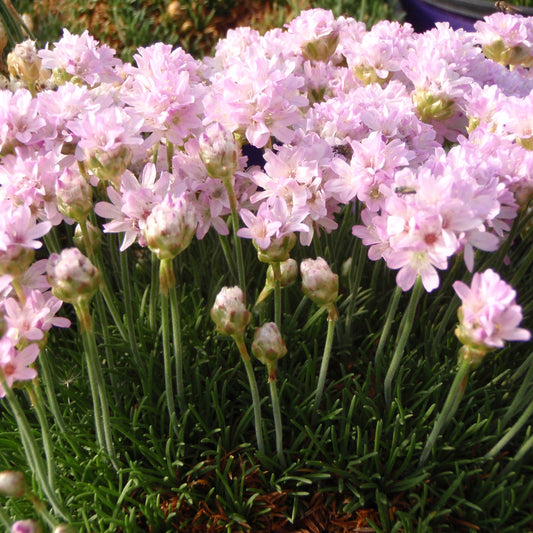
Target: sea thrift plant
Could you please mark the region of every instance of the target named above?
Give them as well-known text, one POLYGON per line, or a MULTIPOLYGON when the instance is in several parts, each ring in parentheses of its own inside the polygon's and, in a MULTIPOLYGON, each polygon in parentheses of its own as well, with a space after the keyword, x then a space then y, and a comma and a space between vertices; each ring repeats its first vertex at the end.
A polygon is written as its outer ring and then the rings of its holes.
POLYGON ((529 341, 530 297, 533 177, 533 20, 502 12, 476 22, 476 31, 453 30, 446 22, 419 34, 408 23, 382 21, 373 27, 323 9, 310 9, 281 27, 262 34, 248 27, 229 30, 210 57, 196 59, 181 48, 158 42, 138 50, 129 64, 88 33, 69 33, 40 49, 32 40, 20 43, 7 55, 8 79, 0 91, 0 398, 9 442, 20 436, 21 445, 0 453, 3 463, 25 456, 26 463, 1 467, 0 490, 10 497, 29 494, 40 522, 28 522, 15 503, 0 509, 0 523, 12 531, 101 527, 111 529, 176 527, 275 530, 309 527, 299 519, 326 502, 350 515, 349 528, 361 529, 359 510, 381 530, 442 529, 434 520, 446 514, 446 528, 468 523, 466 514, 512 492, 510 513, 520 506, 511 476, 482 496, 482 506, 462 498, 468 480, 491 483, 502 471, 521 464, 533 445, 529 432, 533 368, 522 350, 507 358, 510 341, 529 341), (473 372, 485 360, 486 376, 464 407, 465 419, 453 421, 473 372), (439 440, 445 429, 474 445, 466 456, 461 441, 453 467, 439 440), (439 395, 447 376, 447 355, 458 352, 458 369, 444 404, 439 395), (464 426, 480 404, 492 410, 489 418, 464 426), (108 522, 100 524, 96 509, 103 502, 114 501, 108 522), (421 508, 426 515, 413 526, 404 510, 421 508), (520 435, 525 439, 505 456, 500 451, 520 435), (261 362, 267 369, 267 380, 255 380, 261 362), (92 486, 106 487, 86 505, 92 486), (235 355, 222 336, 230 336, 240 355, 235 355), (471 466, 476 474, 448 478, 471 466))

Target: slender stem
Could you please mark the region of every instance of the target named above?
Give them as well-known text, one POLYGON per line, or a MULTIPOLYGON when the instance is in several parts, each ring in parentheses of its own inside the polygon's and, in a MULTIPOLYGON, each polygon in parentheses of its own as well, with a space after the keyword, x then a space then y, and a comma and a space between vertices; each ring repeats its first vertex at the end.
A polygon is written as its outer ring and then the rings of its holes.
POLYGON ((160 274, 159 274, 161 317, 162 336, 164 367, 164 378, 167 407, 171 420, 175 420, 176 412, 174 398, 170 343, 171 333, 171 328, 169 316, 169 292, 170 288, 173 284, 171 278, 173 277, 172 260, 168 259, 164 259, 160 261, 160 274))
POLYGON ((242 335, 233 337, 237 345, 246 370, 251 391, 254 414, 254 421, 257 445, 260 453, 264 455, 265 451, 262 430, 262 425, 261 406, 258 388, 251 360, 242 335))
POLYGON ((350 267, 349 279, 350 297, 350 301, 345 320, 345 326, 348 333, 351 328, 352 320, 355 313, 357 299, 357 295, 360 285, 364 267, 366 263, 366 247, 362 245, 361 241, 357 240, 357 245, 359 248, 359 253, 357 259, 353 258, 350 267))
POLYGON ((133 301, 131 280, 127 252, 123 251, 120 255, 120 264, 122 285, 123 289, 125 314, 127 330, 128 341, 133 358, 140 377, 143 384, 143 389, 146 394, 148 389, 145 385, 147 373, 146 362, 141 356, 138 345, 135 333, 135 324, 133 306, 133 301))
POLYGON ((151 278, 150 290, 149 313, 149 321, 150 327, 152 331, 156 331, 157 325, 157 309, 159 297, 159 274, 158 276, 159 263, 154 253, 151 256, 152 261, 151 266, 151 278))
POLYGON ((401 324, 396 343, 396 347, 390 364, 385 377, 384 384, 384 392, 387 405, 391 404, 391 390, 392 382, 396 374, 400 364, 407 341, 413 325, 416 308, 420 297, 423 291, 423 286, 419 276, 416 281, 403 319, 401 324))
POLYGON ((521 265, 515 273, 513 277, 510 282, 511 286, 516 287, 519 283, 524 274, 528 271, 533 261, 533 247, 530 248, 526 256, 522 258, 521 265))
POLYGON ((530 360, 530 365, 528 369, 527 373, 519 389, 515 395, 511 404, 507 410, 502 420, 502 427, 506 426, 510 420, 520 408, 525 399, 531 401, 530 394, 528 394, 532 385, 533 375, 533 365, 530 360))
POLYGON ((499 453, 502 448, 516 435, 528 420, 533 413, 533 402, 530 402, 527 408, 520 417, 511 428, 498 442, 493 448, 486 453, 485 458, 492 458, 499 453))
POLYGON ((330 359, 336 321, 336 316, 331 317, 328 313, 328 326, 326 340, 319 375, 314 401, 314 412, 316 416, 318 410, 324 389, 326 377, 330 359))
POLYGON ((459 367, 449 391, 444 405, 436 420, 435 424, 423 450, 419 462, 419 466, 422 466, 426 461, 441 432, 455 414, 462 398, 465 390, 471 368, 471 361, 464 359, 460 362, 459 367))
POLYGON ((501 477, 506 477, 509 473, 509 472, 513 470, 514 466, 533 448, 533 436, 530 436, 521 446, 516 454, 509 463, 505 469, 501 472, 501 477))
POLYGON ((239 218, 237 210, 237 200, 231 179, 227 180, 223 180, 230 202, 232 223, 233 228, 234 242, 238 274, 239 285, 246 295, 246 288, 244 264, 242 245, 241 239, 237 234, 239 227, 239 218))
POLYGON ((67 432, 67 428, 61 413, 57 399, 57 395, 55 390, 52 372, 50 367, 50 363, 48 351, 46 347, 40 352, 38 360, 40 367, 40 371, 45 388, 45 393, 49 407, 54 417, 58 429, 63 433, 67 432))
POLYGON ((402 292, 402 289, 397 285, 390 300, 385 322, 383 326, 375 356, 375 366, 378 373, 378 378, 381 372, 381 368, 383 364, 383 358, 382 360, 383 351, 389 337, 392 324, 396 315, 397 309, 402 292))
POLYGON ((281 330, 281 272, 281 266, 279 262, 273 262, 271 264, 274 276, 275 285, 274 288, 274 306, 275 322, 277 327, 281 330))
POLYGON ((286 465, 283 449, 283 429, 277 383, 277 376, 276 363, 268 366, 269 378, 269 383, 272 405, 275 430, 276 440, 276 448, 278 460, 282 466, 286 465))
POLYGON ((35 410, 39 422, 46 461, 48 481, 52 490, 56 491, 56 466, 54 458, 54 448, 50 434, 50 430, 45 410, 43 404, 43 400, 41 392, 39 388, 38 380, 33 380, 35 381, 25 383, 25 388, 31 403, 35 410))
POLYGON ((185 409, 184 381, 183 374, 183 354, 182 341, 181 320, 177 294, 176 284, 175 284, 169 288, 169 294, 171 314, 173 344, 176 373, 176 387, 177 397, 180 408, 184 413, 185 409))
POLYGON ((95 410, 95 417, 100 416, 101 420, 95 420, 96 427, 100 429, 99 443, 102 445, 102 435, 105 448, 114 467, 116 467, 116 457, 109 414, 109 406, 106 387, 101 366, 93 327, 92 318, 90 314, 88 302, 82 302, 75 305, 75 309, 79 320, 80 326, 91 385, 91 390, 93 394, 93 401, 98 407, 99 413, 95 410), (98 402, 95 401, 97 396, 98 402))
POLYGON ((5 394, 17 423, 22 442, 27 460, 31 469, 51 506, 56 514, 69 522, 70 519, 64 508, 57 494, 50 485, 47 475, 46 469, 39 451, 39 447, 33 435, 31 427, 23 409, 18 400, 16 395, 8 385, 3 372, 0 368, 0 384, 4 390, 5 394))
POLYGON ((235 262, 231 254, 231 251, 228 242, 227 236, 225 236, 218 234, 223 253, 231 275, 233 278, 237 278, 235 262))

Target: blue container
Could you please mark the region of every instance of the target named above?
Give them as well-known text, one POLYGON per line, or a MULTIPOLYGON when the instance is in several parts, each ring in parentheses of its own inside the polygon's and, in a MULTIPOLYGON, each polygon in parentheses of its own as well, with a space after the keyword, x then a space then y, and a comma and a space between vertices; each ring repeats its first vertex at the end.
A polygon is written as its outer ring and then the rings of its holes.
MULTIPOLYGON (((474 31, 474 23, 478 20, 497 11, 493 2, 482 0, 451 0, 447 1, 437 0, 402 0, 401 3, 406 14, 406 21, 411 23, 417 32, 423 32, 434 27, 436 22, 448 22, 453 29, 457 29, 462 28, 468 31, 474 31)), ((527 16, 533 16, 533 8, 529 7, 520 7, 517 13, 527 16)), ((512 4, 512 1, 507 2, 512 4)))

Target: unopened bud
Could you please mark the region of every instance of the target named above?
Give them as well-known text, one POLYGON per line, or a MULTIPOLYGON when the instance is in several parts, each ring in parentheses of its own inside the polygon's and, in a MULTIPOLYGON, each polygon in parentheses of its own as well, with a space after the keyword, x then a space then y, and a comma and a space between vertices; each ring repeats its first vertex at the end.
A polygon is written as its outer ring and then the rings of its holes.
POLYGON ((34 25, 33 20, 29 13, 23 13, 21 16, 22 21, 26 27, 32 33, 34 29, 34 25))
POLYGON ((26 492, 27 487, 25 478, 22 472, 7 470, 0 472, 0 494, 6 496, 19 498, 23 496, 26 492))
POLYGON ((93 206, 92 195, 92 187, 82 175, 78 171, 74 171, 67 167, 56 182, 56 194, 58 210, 64 215, 78 222, 85 221, 93 206))
POLYGON ((296 233, 289 233, 279 238, 271 239, 270 245, 267 249, 263 249, 258 246, 254 239, 253 243, 257 250, 258 254, 258 259, 262 262, 266 263, 281 262, 288 260, 291 252, 297 241, 296 233))
POLYGON ((226 180, 231 178, 238 167, 238 159, 240 151, 239 146, 232 132, 226 129, 219 122, 215 122, 210 124, 200 136, 199 139, 200 151, 199 155, 206 168, 208 175, 212 178, 226 180))
MULTIPOLYGON (((290 258, 279 264, 280 268, 280 284, 281 288, 285 288, 291 285, 295 280, 297 276, 298 272, 298 263, 294 259, 290 258)), ((266 276, 267 284, 273 288, 275 287, 275 278, 274 271, 272 265, 269 265, 266 276)))
POLYGON ((93 224, 89 220, 85 220, 85 233, 79 224, 76 225, 73 237, 73 241, 76 247, 85 255, 90 255, 99 251, 101 247, 102 237, 102 233, 101 229, 93 224))
POLYGON ((63 250, 60 254, 52 254, 49 259, 47 265, 47 279, 51 286, 53 294, 60 300, 74 304, 90 299, 98 289, 101 279, 101 275, 99 271, 81 251, 76 248, 68 248, 63 250))
POLYGON ((68 524, 60 524, 53 529, 53 533, 77 533, 77 530, 72 526, 68 524))
POLYGON ((33 85, 39 78, 41 66, 41 61, 37 53, 35 45, 35 41, 27 40, 17 44, 7 57, 7 64, 10 75, 14 78, 20 78, 29 85, 33 85))
POLYGON ((339 32, 337 27, 333 28, 332 27, 330 32, 319 37, 302 45, 302 52, 305 58, 309 60, 322 61, 327 61, 336 51, 339 41, 339 32))
POLYGON ((86 162, 87 168, 97 176, 99 180, 110 183, 118 190, 120 186, 122 176, 130 164, 132 157, 132 150, 126 146, 121 146, 115 149, 105 151, 100 149, 91 149, 86 151, 86 162))
POLYGON ((256 358, 266 365, 270 365, 283 357, 287 353, 287 349, 285 343, 277 326, 274 322, 268 322, 255 330, 253 343, 252 344, 252 351, 256 358))
POLYGON ((302 289, 305 295, 311 299, 315 303, 320 306, 331 306, 337 298, 338 294, 338 275, 333 273, 324 258, 319 257, 316 259, 306 259, 302 261, 300 267, 302 278, 302 289))
POLYGON ((214 304, 210 312, 210 316, 215 323, 218 331, 223 334, 234 336, 242 335, 251 320, 251 313, 246 309, 244 292, 237 286, 232 287, 223 287, 216 297, 214 304))
POLYGON ((42 530, 39 524, 32 520, 28 519, 26 520, 19 520, 12 524, 10 531, 12 533, 41 533, 42 530))
POLYGON ((154 207, 151 214, 147 217, 145 226, 143 230, 143 235, 149 248, 156 254, 159 259, 171 259, 179 254, 189 246, 195 233, 197 225, 197 219, 194 207, 187 199, 185 195, 177 197, 168 196, 159 204, 154 207))

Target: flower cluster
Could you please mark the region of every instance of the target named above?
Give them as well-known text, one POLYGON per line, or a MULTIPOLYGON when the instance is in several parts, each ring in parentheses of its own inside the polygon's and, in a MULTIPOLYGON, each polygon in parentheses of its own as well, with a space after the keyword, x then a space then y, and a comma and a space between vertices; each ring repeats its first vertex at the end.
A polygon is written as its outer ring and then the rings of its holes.
POLYGON ((76 36, 65 30, 62 39, 40 51, 28 43, 21 48, 11 87, 0 91, 0 260, 3 297, 1 304, 4 328, 2 364, 5 376, 31 376, 37 349, 23 344, 42 341, 49 326, 66 324, 52 318, 59 304, 30 274, 38 239, 63 222, 85 225, 92 211, 104 219, 103 232, 124 234, 121 251, 134 244, 151 247, 164 258, 180 252, 194 235, 201 240, 210 229, 227 236, 229 216, 240 214, 240 237, 253 240, 262 261, 285 261, 297 235, 302 246, 310 245, 316 236, 337 229, 339 212, 351 213, 354 202, 360 204, 361 220, 353 220, 353 235, 363 240, 371 260, 382 259, 397 272, 397 284, 407 291, 419 276, 427 292, 440 286, 438 270, 446 269, 452 257, 459 254, 473 271, 475 250, 494 251, 500 246, 519 210, 525 206, 533 190, 533 131, 530 124, 533 82, 529 67, 533 57, 531 20, 499 13, 478 23, 476 32, 454 31, 445 23, 423 34, 416 34, 410 25, 383 21, 371 29, 345 16, 335 19, 330 11, 315 9, 304 12, 284 29, 270 30, 264 36, 251 29, 230 30, 211 57, 200 60, 162 43, 139 49, 132 64, 122 62, 108 46, 99 43, 86 32, 76 36), (260 151, 264 164, 256 165, 248 158, 249 148, 260 151), (184 232, 183 244, 167 233, 184 232))

